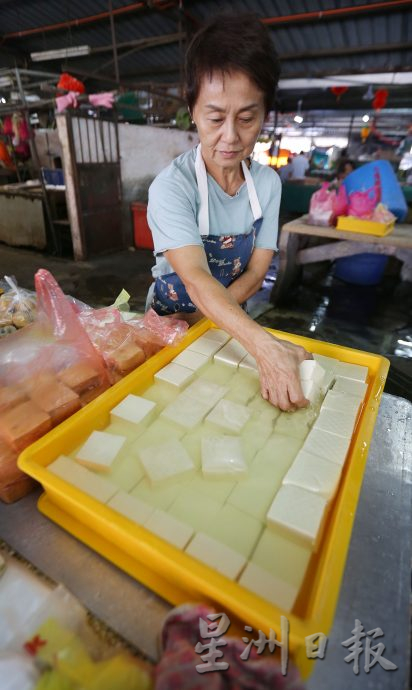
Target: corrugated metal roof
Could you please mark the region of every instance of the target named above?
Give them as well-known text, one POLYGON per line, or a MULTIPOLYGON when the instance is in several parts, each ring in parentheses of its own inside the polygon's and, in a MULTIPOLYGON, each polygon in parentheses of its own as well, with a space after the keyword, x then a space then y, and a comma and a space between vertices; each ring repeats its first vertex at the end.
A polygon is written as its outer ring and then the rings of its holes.
MULTIPOLYGON (((405 48, 412 34, 412 1, 402 8, 395 3, 390 11, 376 11, 367 13, 344 15, 337 19, 314 19, 309 22, 297 22, 269 25, 274 44, 282 58, 282 76, 313 76, 342 73, 401 70, 412 67, 412 49, 405 48), (381 47, 380 52, 369 52, 374 46, 381 47), (366 52, 350 54, 360 48, 366 52)), ((92 16, 108 10, 108 0, 0 0, 0 24, 2 37, 13 32, 29 30, 92 16)), ((183 4, 188 13, 187 26, 191 30, 221 11, 242 12, 255 12, 262 18, 285 16, 316 11, 323 12, 330 10, 376 4, 376 0, 206 0, 202 2, 198 0, 183 4)), ((18 60, 32 52, 85 44, 97 49, 111 44, 110 22, 108 17, 97 21, 52 31, 45 31, 21 38, 5 39, 0 54, 0 66, 18 60), (7 57, 8 50, 13 58, 7 57)), ((122 57, 130 48, 119 49, 119 65, 121 79, 177 81, 182 57, 179 44, 175 43, 139 50, 122 57)), ((171 0, 164 10, 153 2, 150 7, 115 16, 116 39, 118 43, 126 43, 142 39, 176 33, 178 29, 178 3, 171 0)), ((65 69, 92 72, 101 69, 113 56, 109 49, 107 52, 69 60, 65 63, 58 61, 36 63, 36 67, 51 71, 65 69)), ((131 0, 113 0, 113 10, 132 5, 131 0)), ((103 72, 113 77, 113 65, 109 65, 103 72)))

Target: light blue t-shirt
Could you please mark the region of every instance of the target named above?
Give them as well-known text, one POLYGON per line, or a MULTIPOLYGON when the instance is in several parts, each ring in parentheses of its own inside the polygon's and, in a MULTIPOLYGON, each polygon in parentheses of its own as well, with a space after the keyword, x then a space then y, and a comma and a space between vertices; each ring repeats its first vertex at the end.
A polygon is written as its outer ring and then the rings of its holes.
MULTIPOLYGON (((165 251, 191 245, 203 246, 198 226, 198 219, 200 200, 195 171, 196 147, 178 157, 158 175, 150 186, 147 219, 152 233, 155 250, 156 264, 151 270, 154 278, 174 271, 163 255, 165 251)), ((234 196, 229 196, 208 173, 209 215, 209 234, 218 236, 242 234, 251 232, 254 221, 245 181, 234 196)), ((281 192, 281 184, 278 174, 268 167, 252 161, 250 170, 262 210, 263 219, 254 247, 277 250, 278 221, 281 192)))

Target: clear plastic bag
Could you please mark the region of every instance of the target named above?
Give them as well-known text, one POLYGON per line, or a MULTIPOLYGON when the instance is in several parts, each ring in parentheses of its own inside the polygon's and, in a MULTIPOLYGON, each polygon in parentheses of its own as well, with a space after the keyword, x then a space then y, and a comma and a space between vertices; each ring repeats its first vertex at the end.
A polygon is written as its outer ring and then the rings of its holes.
POLYGON ((334 210, 334 206, 336 198, 336 194, 335 190, 329 191, 329 183, 323 183, 321 189, 317 190, 311 197, 310 204, 308 222, 313 225, 322 226, 332 226, 334 221, 335 214, 334 210))
POLYGON ((0 328, 3 328, 12 326, 17 329, 22 328, 35 320, 36 316, 36 296, 34 292, 19 288, 14 278, 5 275, 4 282, 8 288, 0 297, 0 328))

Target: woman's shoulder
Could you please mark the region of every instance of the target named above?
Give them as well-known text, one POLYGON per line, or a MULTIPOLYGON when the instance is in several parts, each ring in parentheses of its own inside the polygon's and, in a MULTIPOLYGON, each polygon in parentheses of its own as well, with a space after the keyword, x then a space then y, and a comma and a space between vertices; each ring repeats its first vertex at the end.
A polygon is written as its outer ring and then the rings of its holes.
POLYGON ((259 196, 264 201, 268 201, 274 198, 277 194, 281 194, 282 183, 278 174, 274 169, 269 166, 260 164, 256 161, 252 161, 251 169, 251 173, 255 182, 259 196))

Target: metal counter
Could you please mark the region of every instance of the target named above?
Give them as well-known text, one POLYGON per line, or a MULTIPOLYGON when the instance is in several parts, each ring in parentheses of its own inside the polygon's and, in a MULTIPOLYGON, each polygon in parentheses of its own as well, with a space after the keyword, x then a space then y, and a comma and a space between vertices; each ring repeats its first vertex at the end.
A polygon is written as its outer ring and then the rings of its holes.
MULTIPOLYGON (((307 690, 378 690, 406 690, 409 686, 410 644, 410 586, 412 539, 412 404, 404 399, 383 394, 365 472, 333 629, 329 635, 325 658, 315 662, 314 671, 307 684, 307 690), (380 627, 385 635, 372 641, 372 647, 382 641, 386 646, 382 656, 399 666, 397 671, 385 671, 378 663, 367 673, 363 670, 365 651, 360 658, 360 674, 354 675, 353 664, 343 660, 351 652, 341 644, 351 637, 356 619, 360 620, 366 632, 380 627)), ((25 558, 55 581, 63 583, 92 612, 152 660, 158 657, 157 641, 163 619, 171 606, 38 513, 36 505, 40 490, 12 505, 0 504, 0 537, 25 558)))

